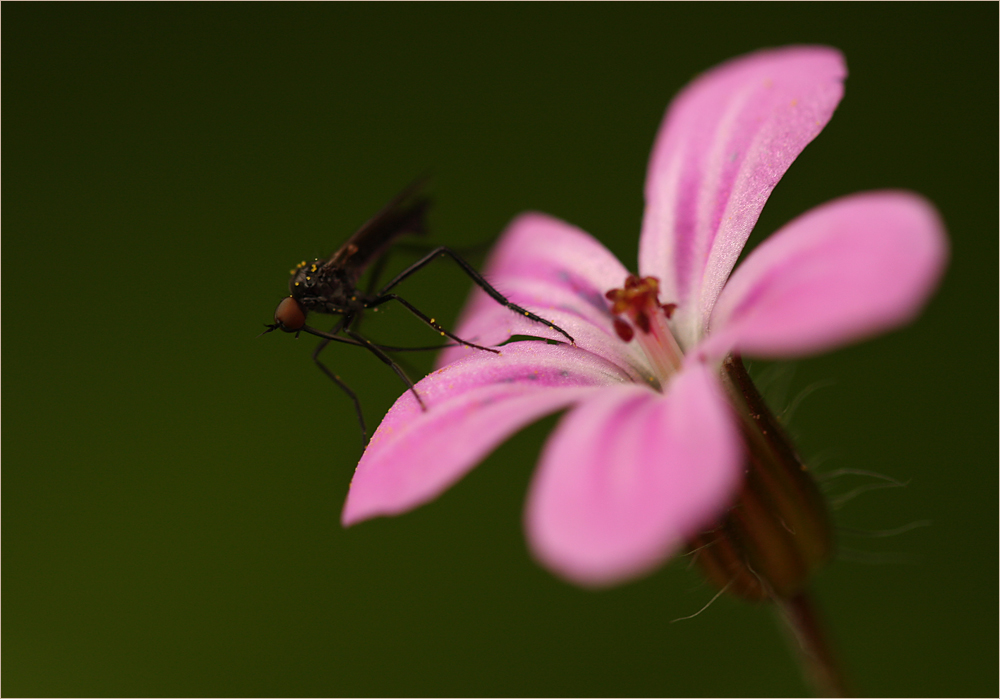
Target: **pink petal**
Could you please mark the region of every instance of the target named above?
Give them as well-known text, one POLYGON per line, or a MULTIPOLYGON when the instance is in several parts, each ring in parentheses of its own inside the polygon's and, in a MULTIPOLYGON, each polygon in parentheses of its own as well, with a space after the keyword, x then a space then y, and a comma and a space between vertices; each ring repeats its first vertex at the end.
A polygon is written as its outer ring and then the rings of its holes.
MULTIPOLYGON (((629 271, 602 245, 586 233, 557 219, 542 214, 528 213, 517 217, 505 230, 484 268, 485 277, 510 300, 555 323, 572 335, 579 345, 623 366, 646 362, 637 348, 626 346, 615 337, 605 291, 622 286, 629 271)), ((473 292, 455 329, 456 334, 466 340, 480 344, 497 345, 513 335, 527 335, 565 341, 562 335, 501 306, 477 287, 473 292)), ((437 365, 442 366, 476 350, 457 347, 443 351, 437 365)))
POLYGON ((400 514, 431 500, 452 485, 510 435, 548 413, 558 410, 603 387, 629 380, 618 368, 583 350, 564 345, 551 345, 541 342, 521 342, 503 348, 500 355, 480 352, 432 373, 417 384, 417 389, 429 410, 422 412, 409 390, 400 397, 383 420, 358 464, 342 515, 344 526, 376 516, 400 514))
POLYGON ((738 488, 742 469, 741 447, 731 413, 716 376, 702 364, 694 362, 673 379, 665 396, 638 385, 609 388, 589 397, 563 419, 547 445, 531 489, 525 519, 531 546, 539 561, 574 583, 591 586, 610 585, 652 570, 680 548, 685 541, 719 516, 738 488))
POLYGON ((647 175, 645 212, 638 265, 642 274, 660 277, 663 302, 680 303, 674 322, 682 347, 691 348, 705 329, 714 301, 733 267, 769 195, 792 161, 826 124, 842 96, 846 67, 840 52, 827 47, 790 47, 751 54, 728 62, 696 79, 672 103, 657 137, 647 175))
POLYGON ((948 258, 948 246, 942 222, 931 204, 915 194, 900 192, 875 192, 848 196, 823 205, 794 220, 755 249, 739 267, 721 293, 712 316, 712 332, 703 344, 703 351, 718 358, 731 351, 770 357, 793 356, 825 350, 905 324, 916 316, 936 286, 948 258))

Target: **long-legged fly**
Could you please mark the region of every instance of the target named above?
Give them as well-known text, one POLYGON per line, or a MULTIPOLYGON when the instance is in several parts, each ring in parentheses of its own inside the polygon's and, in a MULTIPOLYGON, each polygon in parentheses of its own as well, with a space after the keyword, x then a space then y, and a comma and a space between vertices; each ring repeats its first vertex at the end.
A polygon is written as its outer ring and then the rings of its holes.
POLYGON ((446 330, 433 319, 390 290, 438 257, 447 257, 455 261, 466 274, 492 298, 512 311, 559 332, 573 343, 573 338, 560 327, 511 302, 486 281, 467 261, 446 246, 437 247, 403 270, 381 288, 373 290, 390 246, 404 234, 421 234, 425 232, 425 216, 431 200, 419 193, 424 181, 418 181, 405 189, 362 226, 329 258, 300 263, 292 270, 289 285, 290 295, 279 302, 274 315, 274 323, 266 325, 265 333, 279 329, 291 333, 305 332, 323 338, 311 356, 319 369, 347 394, 353 402, 361 428, 363 442, 367 445, 367 432, 359 399, 343 380, 320 361, 319 354, 332 341, 363 347, 393 369, 410 390, 422 409, 427 409, 412 381, 387 352, 406 349, 375 344, 363 336, 354 328, 366 310, 374 309, 390 301, 396 301, 439 334, 459 344, 484 351, 498 353, 497 349, 481 346, 464 340, 446 330), (312 312, 340 316, 333 328, 327 333, 306 325, 307 315, 312 312), (360 278, 370 265, 374 265, 367 290, 363 292, 356 287, 360 278))

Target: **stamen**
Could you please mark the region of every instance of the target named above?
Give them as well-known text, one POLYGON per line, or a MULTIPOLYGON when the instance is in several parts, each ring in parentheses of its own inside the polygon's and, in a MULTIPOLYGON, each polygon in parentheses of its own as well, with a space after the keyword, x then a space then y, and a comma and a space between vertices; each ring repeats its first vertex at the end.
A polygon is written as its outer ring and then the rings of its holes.
POLYGON ((650 362, 657 377, 662 385, 679 370, 683 361, 683 354, 667 323, 676 308, 676 303, 660 304, 658 299, 659 283, 655 277, 639 277, 635 275, 628 275, 623 288, 609 290, 605 297, 612 302, 611 312, 615 315, 614 322, 615 333, 624 341, 628 342, 636 338, 650 362), (631 320, 630 325, 622 316, 631 320), (632 326, 640 331, 637 335, 632 326))
POLYGON ((616 333, 626 343, 631 341, 634 335, 634 332, 632 328, 626 321, 621 318, 616 316, 613 320, 616 333))

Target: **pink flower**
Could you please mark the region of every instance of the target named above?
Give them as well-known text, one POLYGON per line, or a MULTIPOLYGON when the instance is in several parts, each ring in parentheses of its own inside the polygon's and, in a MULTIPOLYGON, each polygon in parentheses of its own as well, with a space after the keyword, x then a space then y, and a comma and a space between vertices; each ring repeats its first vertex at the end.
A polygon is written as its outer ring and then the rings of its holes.
MULTIPOLYGON (((889 330, 913 319, 936 285, 947 259, 947 241, 934 207, 915 194, 890 190, 838 198, 797 218, 766 240, 729 276, 768 196, 792 161, 828 122, 842 95, 846 68, 839 51, 822 47, 791 47, 754 53, 728 62, 695 79, 671 104, 654 145, 645 188, 646 207, 639 247, 639 277, 633 277, 596 239, 563 222, 538 213, 523 214, 507 228, 486 266, 486 276, 511 300, 558 324, 576 338, 576 346, 531 340, 506 344, 499 356, 458 347, 444 351, 437 370, 416 385, 429 409, 424 413, 406 391, 386 415, 357 468, 341 519, 346 526, 375 516, 400 514, 437 497, 511 434, 548 413, 571 408, 547 442, 529 492, 525 519, 530 548, 542 564, 575 583, 590 586, 610 585, 653 570, 721 516, 742 484, 743 452, 734 410, 721 381, 720 366, 730 352, 777 359, 819 352, 889 330)), ((498 346, 515 334, 563 340, 558 334, 511 313, 476 289, 455 332, 473 342, 498 346)))

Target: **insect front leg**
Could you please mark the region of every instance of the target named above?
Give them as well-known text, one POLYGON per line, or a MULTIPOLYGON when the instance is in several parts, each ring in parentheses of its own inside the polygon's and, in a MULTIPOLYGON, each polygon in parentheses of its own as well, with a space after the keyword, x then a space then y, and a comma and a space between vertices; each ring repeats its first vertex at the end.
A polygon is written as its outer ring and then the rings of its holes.
POLYGON ((366 426, 360 402, 356 395, 339 376, 335 374, 324 364, 319 360, 319 355, 324 348, 330 343, 329 339, 324 338, 313 353, 312 358, 314 362, 323 373, 327 376, 349 396, 353 402, 361 429, 363 448, 367 446, 368 440, 366 426))
POLYGON ((378 297, 385 296, 388 291, 438 257, 445 256, 450 258, 485 292, 497 302, 510 310, 531 320, 542 324, 560 333, 575 345, 575 340, 570 334, 550 321, 540 317, 524 308, 511 302, 491 285, 480 273, 460 256, 449 248, 441 246, 435 249, 416 262, 406 268, 380 290, 378 297))
POLYGON ((415 387, 412 381, 401 367, 379 347, 362 336, 349 328, 344 329, 348 335, 374 354, 381 360, 392 368, 397 375, 404 381, 420 406, 422 410, 426 412, 427 408, 415 387))
MULTIPOLYGON (((422 410, 426 411, 426 406, 416 389, 412 381, 399 365, 378 346, 348 327, 344 327, 341 331, 347 334, 349 338, 327 333, 308 326, 303 326, 300 330, 327 340, 362 346, 374 354, 384 363, 391 367, 406 385, 416 399, 422 410)), ((348 325, 351 319, 343 324, 348 325)))

